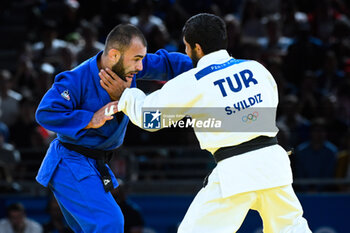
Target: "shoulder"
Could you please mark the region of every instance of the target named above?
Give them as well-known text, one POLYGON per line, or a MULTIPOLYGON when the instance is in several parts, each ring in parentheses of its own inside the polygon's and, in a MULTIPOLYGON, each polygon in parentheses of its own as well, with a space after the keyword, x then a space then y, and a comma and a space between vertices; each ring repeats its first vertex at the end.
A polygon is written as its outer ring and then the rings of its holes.
POLYGON ((26 219, 26 224, 32 231, 30 232, 41 232, 42 228, 43 230, 42 225, 35 221, 30 219, 26 219))
POLYGON ((168 81, 164 86, 167 86, 180 85, 184 87, 192 85, 190 84, 196 81, 195 74, 198 70, 197 68, 193 68, 183 73, 168 81))
POLYGON ((6 218, 2 218, 4 219, 0 219, 0 226, 1 226, 5 225, 9 223, 9 220, 6 218))
POLYGON ((326 141, 324 144, 325 148, 331 152, 335 154, 338 153, 338 149, 334 144, 329 141, 326 141))
POLYGON ((147 53, 145 59, 143 59, 143 62, 151 62, 156 61, 162 58, 167 58, 172 60, 172 62, 176 62, 177 60, 180 64, 180 62, 188 62, 192 68, 192 61, 190 57, 185 54, 178 52, 170 52, 165 49, 160 49, 153 53, 147 53))
POLYGON ((260 75, 269 75, 270 73, 266 68, 264 65, 259 62, 254 60, 236 59, 235 58, 234 65, 234 69, 248 69, 252 71, 256 71, 260 75))
POLYGON ((302 153, 306 150, 309 149, 310 143, 311 142, 304 142, 297 146, 296 150, 297 154, 302 153))
POLYGON ((78 66, 71 70, 65 71, 58 74, 55 78, 55 82, 58 82, 63 80, 67 81, 76 82, 77 80, 81 80, 86 74, 90 72, 90 68, 89 61, 91 60, 88 60, 82 63, 78 66))
POLYGON ((66 90, 67 90, 72 93, 76 93, 79 97, 85 88, 84 87, 89 85, 90 76, 91 74, 89 60, 87 60, 75 68, 71 70, 62 72, 55 77, 54 85, 53 85, 60 93, 66 90))
POLYGON ((257 61, 253 60, 246 60, 246 63, 245 64, 250 67, 254 69, 258 69, 260 71, 268 72, 268 71, 264 65, 257 61))
POLYGON ((4 219, 0 219, 0 232, 7 232, 5 231, 11 228, 11 225, 8 219, 6 218, 2 218, 4 219))

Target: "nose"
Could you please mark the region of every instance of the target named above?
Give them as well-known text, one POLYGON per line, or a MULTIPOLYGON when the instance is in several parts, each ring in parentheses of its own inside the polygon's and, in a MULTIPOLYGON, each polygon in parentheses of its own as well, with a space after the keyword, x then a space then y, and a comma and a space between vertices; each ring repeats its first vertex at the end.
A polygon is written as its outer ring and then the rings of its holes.
POLYGON ((137 71, 141 71, 143 68, 143 66, 142 61, 138 61, 136 65, 136 69, 137 71))

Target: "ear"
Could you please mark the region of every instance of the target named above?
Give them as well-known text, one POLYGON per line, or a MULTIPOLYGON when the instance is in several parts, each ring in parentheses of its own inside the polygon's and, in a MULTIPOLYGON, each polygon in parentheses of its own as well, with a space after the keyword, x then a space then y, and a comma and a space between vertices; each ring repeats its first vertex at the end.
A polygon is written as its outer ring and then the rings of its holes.
POLYGON ((203 52, 202 48, 201 47, 198 43, 195 43, 195 48, 194 48, 197 53, 198 56, 201 57, 205 55, 203 52))
POLYGON ((108 57, 110 61, 113 61, 113 63, 117 63, 119 60, 121 56, 121 52, 119 50, 115 49, 110 49, 108 52, 108 57))

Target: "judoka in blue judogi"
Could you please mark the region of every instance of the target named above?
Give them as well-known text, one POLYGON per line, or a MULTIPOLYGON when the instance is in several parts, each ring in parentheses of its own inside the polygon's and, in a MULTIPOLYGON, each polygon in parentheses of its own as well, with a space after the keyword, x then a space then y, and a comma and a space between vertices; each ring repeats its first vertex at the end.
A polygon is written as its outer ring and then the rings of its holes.
MULTIPOLYGON (((107 55, 107 61, 113 63, 113 57, 110 48, 119 43, 120 35, 130 37, 130 46, 122 53, 118 53, 118 46, 115 53, 124 56, 119 59, 119 64, 125 67, 129 64, 142 64, 143 70, 136 75, 131 72, 133 78, 131 87, 135 87, 137 78, 168 80, 183 72, 192 68, 191 58, 179 53, 169 53, 162 49, 153 54, 145 54, 144 60, 127 56, 134 52, 142 51, 146 47, 143 35, 131 25, 119 25, 111 32, 107 38, 105 51, 100 53, 76 67, 75 69, 58 74, 52 87, 46 93, 37 109, 36 116, 37 122, 47 129, 57 133, 57 138, 53 140, 42 163, 36 178, 39 183, 51 189, 54 194, 69 225, 75 232, 122 233, 124 220, 123 214, 110 193, 105 191, 98 168, 96 160, 68 148, 63 144, 72 145, 77 145, 83 148, 105 151, 113 150, 122 144, 129 119, 125 114, 119 122, 116 116, 99 128, 85 129, 96 112, 112 100, 110 95, 101 87, 98 64, 101 64, 101 56, 107 55), (143 42, 144 48, 140 45, 139 41, 143 42)), ((117 181, 110 168, 107 166, 113 187, 117 187, 117 181)), ((110 64, 113 71, 117 69, 118 64, 110 64)))

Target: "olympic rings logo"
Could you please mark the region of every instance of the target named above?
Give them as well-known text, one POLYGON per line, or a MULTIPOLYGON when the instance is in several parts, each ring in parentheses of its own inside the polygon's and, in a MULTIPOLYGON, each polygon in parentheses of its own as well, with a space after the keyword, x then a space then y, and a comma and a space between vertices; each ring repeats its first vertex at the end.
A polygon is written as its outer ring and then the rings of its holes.
POLYGON ((254 121, 256 121, 259 115, 259 113, 255 111, 256 112, 251 113, 247 115, 245 115, 242 117, 242 121, 249 124, 253 122, 254 121))

